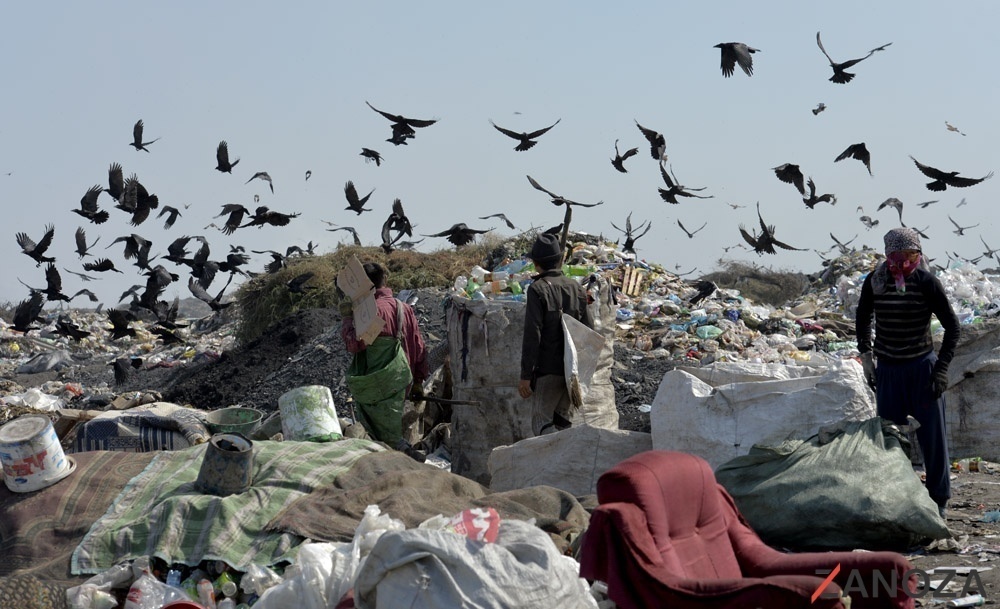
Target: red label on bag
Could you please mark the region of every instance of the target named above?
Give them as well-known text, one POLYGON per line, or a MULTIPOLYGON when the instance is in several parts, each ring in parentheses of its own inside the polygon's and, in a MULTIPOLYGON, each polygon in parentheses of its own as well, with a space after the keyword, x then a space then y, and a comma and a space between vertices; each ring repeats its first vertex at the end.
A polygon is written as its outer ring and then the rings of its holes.
POLYGON ((491 543, 496 541, 500 521, 500 517, 496 510, 491 508, 472 508, 464 510, 452 518, 449 523, 449 527, 459 534, 473 540, 491 543))

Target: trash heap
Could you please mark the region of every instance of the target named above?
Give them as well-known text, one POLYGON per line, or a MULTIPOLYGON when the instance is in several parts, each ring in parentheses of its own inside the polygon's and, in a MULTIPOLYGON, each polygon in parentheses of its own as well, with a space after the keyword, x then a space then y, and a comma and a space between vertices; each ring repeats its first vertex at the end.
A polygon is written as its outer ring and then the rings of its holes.
MULTIPOLYGON (((717 361, 746 361, 790 364, 809 361, 820 353, 835 357, 853 357, 856 353, 854 316, 864 279, 883 257, 872 249, 849 251, 827 263, 800 297, 778 306, 756 303, 743 296, 739 289, 722 287, 706 280, 687 280, 656 265, 637 260, 635 255, 619 251, 614 244, 586 242, 575 243, 563 272, 580 280, 597 273, 617 288, 617 342, 650 358, 669 358, 679 365, 704 365, 717 361)), ((938 273, 962 324, 979 324, 1000 314, 1000 285, 969 263, 957 263, 938 273)), ((456 279, 452 294, 474 299, 522 300, 534 270, 531 261, 506 259, 491 272, 478 266, 456 279)), ((934 320, 933 331, 940 331, 940 325, 934 320)))

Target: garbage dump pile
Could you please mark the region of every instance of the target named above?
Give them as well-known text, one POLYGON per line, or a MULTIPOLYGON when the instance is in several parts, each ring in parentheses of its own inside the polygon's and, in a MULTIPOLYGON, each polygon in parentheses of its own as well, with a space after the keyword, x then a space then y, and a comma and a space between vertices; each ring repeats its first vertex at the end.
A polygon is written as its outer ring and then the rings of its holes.
MULTIPOLYGON (((173 392, 172 400, 208 410, 240 405, 271 412, 277 409, 277 397, 290 387, 312 384, 329 385, 342 415, 349 416, 350 397, 343 378, 350 360, 340 337, 338 315, 332 310, 300 311, 298 320, 282 320, 263 344, 235 345, 231 320, 204 317, 177 331, 186 343, 164 345, 142 320, 132 323, 137 335, 113 341, 106 315, 84 310, 45 311, 46 325, 26 336, 13 330, 0 318, 0 414, 0 423, 26 411, 66 408, 103 409, 117 398, 140 403, 168 395, 143 397, 142 393, 173 392), (55 324, 61 316, 91 334, 77 341, 55 334, 55 324), (232 366, 228 373, 199 378, 195 371, 232 366), (125 358, 125 379, 116 384, 113 363, 125 358), (37 386, 23 386, 12 379, 39 381, 37 386)), ((856 356, 853 317, 863 280, 881 257, 872 250, 853 251, 829 261, 798 297, 778 305, 754 302, 736 286, 723 287, 704 279, 687 279, 590 238, 576 243, 563 271, 583 281, 597 273, 616 288, 616 366, 612 376, 619 408, 632 411, 622 421, 622 428, 642 429, 644 423, 633 416, 651 403, 663 374, 674 367, 706 365, 717 361, 806 362, 821 352, 837 358, 856 356)), ((472 298, 522 300, 533 271, 529 261, 510 258, 498 260, 491 270, 476 266, 447 289, 418 290, 403 295, 413 301, 430 349, 444 347, 447 332, 443 313, 452 293, 472 298)), ((963 324, 982 324, 1000 315, 1000 286, 969 263, 959 263, 938 273, 963 324)), ((759 272, 763 281, 768 281, 767 271, 759 272)))

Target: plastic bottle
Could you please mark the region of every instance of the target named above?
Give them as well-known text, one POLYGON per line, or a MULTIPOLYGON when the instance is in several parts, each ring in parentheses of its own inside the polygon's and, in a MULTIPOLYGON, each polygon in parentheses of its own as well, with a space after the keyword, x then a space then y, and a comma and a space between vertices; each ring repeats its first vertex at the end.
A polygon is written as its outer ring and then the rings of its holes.
POLYGON ((236 605, 235 601, 231 598, 225 598, 220 600, 217 605, 217 609, 235 609, 236 605))
POLYGON ((214 587, 211 581, 207 579, 203 579, 197 584, 198 600, 206 609, 217 609, 214 587))
POLYGON ((238 590, 237 584, 236 583, 228 571, 223 571, 213 583, 216 596, 223 596, 227 598, 234 597, 238 590))
POLYGON ((509 279, 510 275, 507 271, 494 271, 491 275, 491 279, 494 281, 504 281, 509 279))
POLYGON ((975 594, 964 597, 955 599, 947 602, 946 607, 964 607, 981 606, 985 604, 985 598, 979 594, 975 594))
POLYGON ((482 267, 477 265, 471 269, 470 274, 471 278, 475 279, 476 283, 481 284, 488 272, 482 267))
POLYGON ((166 581, 166 585, 176 588, 181 588, 181 571, 177 569, 171 569, 167 571, 166 581))
POLYGON ((185 591, 191 600, 198 600, 199 596, 197 586, 200 581, 207 578, 207 573, 200 569, 194 569, 188 577, 181 582, 180 588, 185 591))
POLYGON ((454 289, 460 292, 465 291, 466 287, 468 284, 468 279, 464 276, 460 276, 456 278, 454 285, 454 289))

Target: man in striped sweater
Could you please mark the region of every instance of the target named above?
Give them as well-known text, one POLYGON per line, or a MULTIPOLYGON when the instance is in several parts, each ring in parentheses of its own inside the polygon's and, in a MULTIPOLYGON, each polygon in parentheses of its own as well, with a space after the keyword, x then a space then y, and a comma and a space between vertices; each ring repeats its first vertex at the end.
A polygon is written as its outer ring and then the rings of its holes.
POLYGON ((944 392, 947 387, 947 371, 959 339, 960 325, 941 283, 929 268, 923 257, 918 233, 912 228, 891 229, 884 237, 886 257, 864 280, 856 313, 857 342, 866 378, 875 391, 878 416, 905 425, 909 414, 921 424, 916 433, 923 456, 928 494, 937 504, 942 518, 950 495, 950 464, 946 437, 944 392), (945 330, 940 349, 935 353, 930 328, 932 314, 945 330), (872 343, 872 319, 874 315, 875 337, 872 343))

